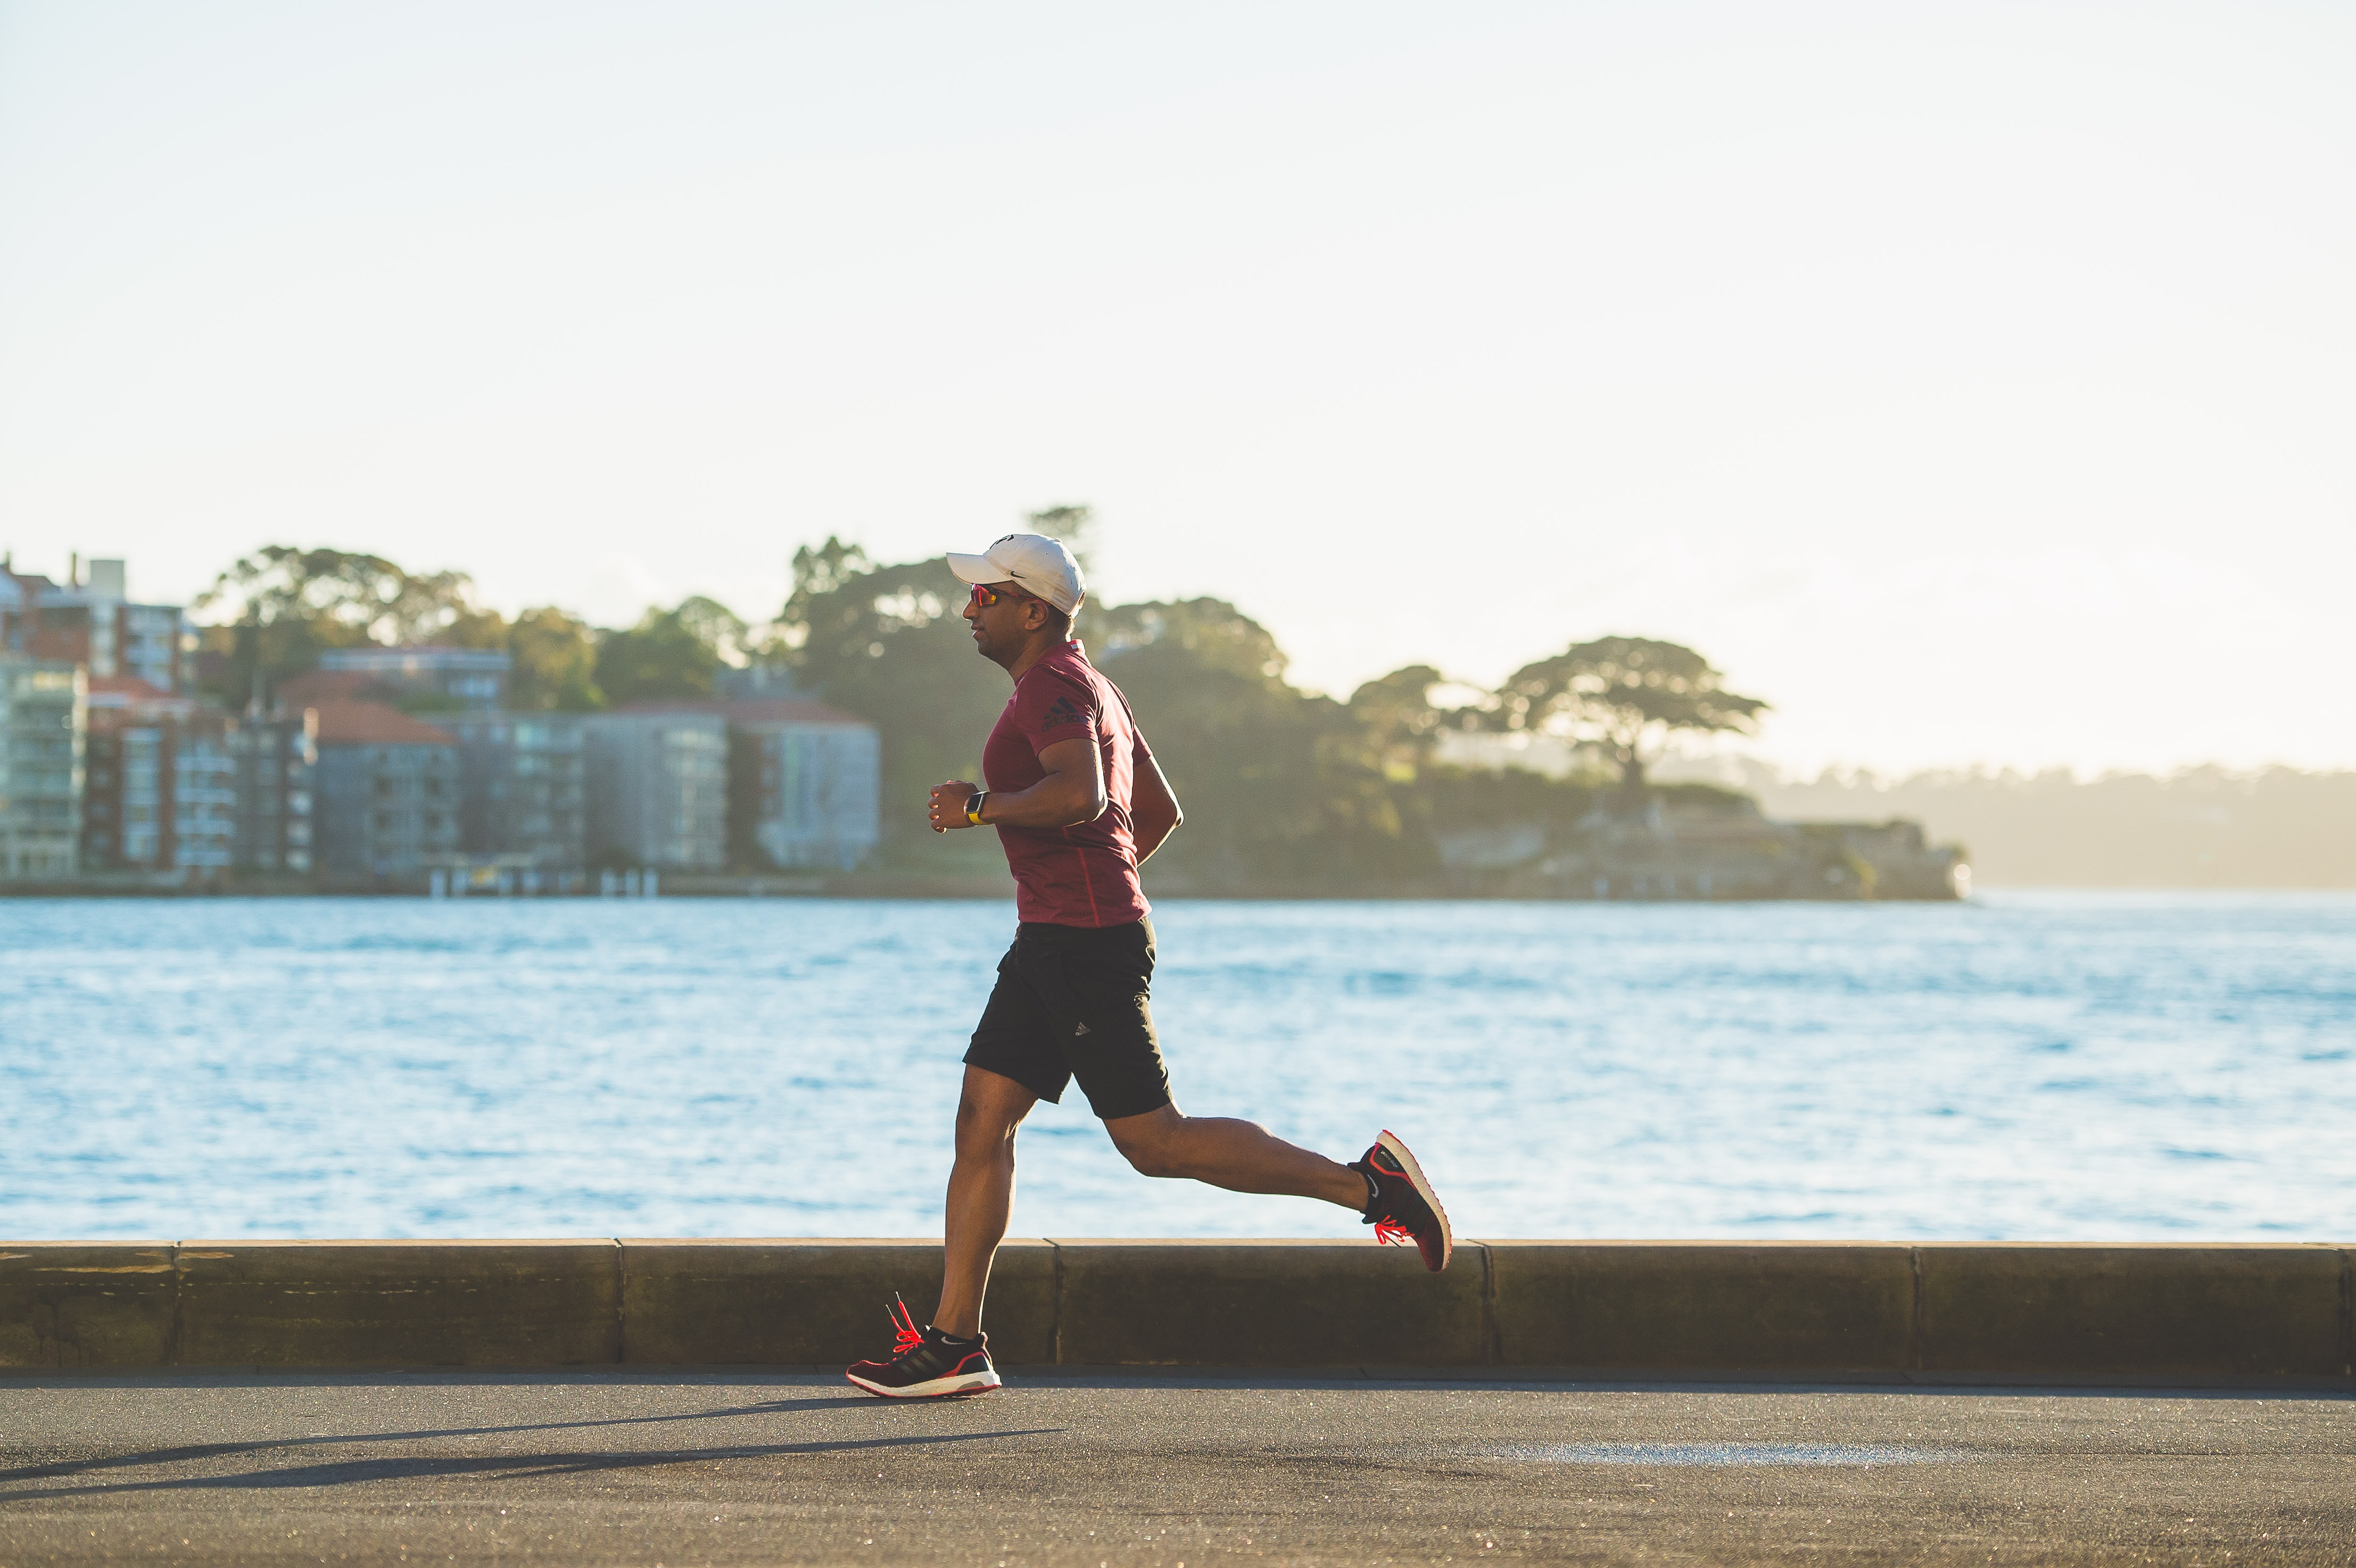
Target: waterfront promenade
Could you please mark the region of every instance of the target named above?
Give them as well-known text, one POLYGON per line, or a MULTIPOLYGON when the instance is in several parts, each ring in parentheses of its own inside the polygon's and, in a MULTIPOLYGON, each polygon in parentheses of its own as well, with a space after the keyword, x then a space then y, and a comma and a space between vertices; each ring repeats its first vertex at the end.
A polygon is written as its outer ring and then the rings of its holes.
POLYGON ((878 1346, 889 1291, 926 1303, 937 1285, 937 1243, 784 1241, 5 1243, 0 1259, 0 1568, 46 1562, 1111 1563, 1592 1560, 2356 1562, 2356 1253, 2336 1246, 1465 1242, 1444 1275, 1363 1243, 1013 1240, 993 1281, 993 1339, 1011 1387, 974 1402, 894 1405, 852 1391, 831 1368, 878 1346))
POLYGON ((2345 1563, 2356 1560, 2356 1403, 2343 1392, 1894 1388, 1350 1379, 1056 1371, 1021 1373, 1002 1393, 964 1403, 899 1405, 865 1398, 827 1373, 297 1373, 21 1378, 0 1382, 0 1563, 1108 1563, 1516 1562, 2345 1563))

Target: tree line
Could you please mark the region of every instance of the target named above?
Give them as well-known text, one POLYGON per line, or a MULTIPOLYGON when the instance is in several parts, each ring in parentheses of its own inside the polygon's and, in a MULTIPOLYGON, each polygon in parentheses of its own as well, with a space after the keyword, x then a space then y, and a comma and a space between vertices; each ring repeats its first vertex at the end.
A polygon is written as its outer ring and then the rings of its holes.
MULTIPOLYGON (((1493 692, 1471 689, 1420 664, 1363 684, 1344 700, 1300 689, 1286 680, 1288 659, 1270 633, 1225 599, 1205 598, 1083 607, 1076 626, 1095 661, 1128 695, 1188 816, 1156 866, 1163 888, 1371 887, 1428 881, 1438 874, 1441 830, 1532 822, 1566 829, 1600 806, 1631 810, 1659 793, 1709 794, 1704 785, 1650 786, 1644 767, 1673 732, 1750 731, 1765 703, 1726 690, 1719 673, 1695 650, 1657 639, 1616 635, 1580 643, 1525 667, 1493 692), (1450 730, 1562 736, 1584 745, 1594 770, 1568 779, 1450 765, 1438 753, 1450 730)), ((422 642, 505 650, 512 656, 511 707, 584 712, 650 700, 710 698, 720 669, 756 663, 785 667, 801 689, 876 724, 881 742, 885 865, 913 869, 989 864, 996 846, 925 832, 919 803, 945 777, 978 778, 980 746, 1007 691, 1003 672, 977 656, 960 613, 967 592, 941 558, 876 562, 861 547, 832 537, 796 551, 790 593, 774 620, 752 624, 709 597, 649 609, 630 627, 598 628, 558 606, 526 608, 511 619, 480 604, 464 572, 412 573, 379 555, 274 545, 234 563, 198 603, 222 618, 206 629, 205 679, 223 700, 241 705, 336 647, 422 642)), ((1066 506, 1030 515, 1030 527, 1066 539, 1086 560, 1088 510, 1066 506)))

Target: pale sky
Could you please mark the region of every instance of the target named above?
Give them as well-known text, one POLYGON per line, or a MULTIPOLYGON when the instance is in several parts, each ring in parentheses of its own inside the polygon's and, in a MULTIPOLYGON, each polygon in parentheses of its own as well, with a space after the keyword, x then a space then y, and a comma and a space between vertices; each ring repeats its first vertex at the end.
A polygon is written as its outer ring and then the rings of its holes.
POLYGON ((128 557, 136 596, 181 599, 256 545, 327 543, 469 571, 498 606, 556 602, 610 623, 698 591, 759 619, 776 612, 794 546, 837 531, 890 560, 982 546, 1032 507, 1083 500, 1101 517, 1097 597, 1227 596, 1278 634, 1302 683, 1336 692, 1409 661, 1485 684, 1580 638, 1622 632, 1689 642, 1776 710, 1751 752, 1788 766, 2356 764, 2356 8, 2341 4, 1724 4, 1018 5, 0 4, 0 539, 23 568, 63 573, 67 553, 128 557))

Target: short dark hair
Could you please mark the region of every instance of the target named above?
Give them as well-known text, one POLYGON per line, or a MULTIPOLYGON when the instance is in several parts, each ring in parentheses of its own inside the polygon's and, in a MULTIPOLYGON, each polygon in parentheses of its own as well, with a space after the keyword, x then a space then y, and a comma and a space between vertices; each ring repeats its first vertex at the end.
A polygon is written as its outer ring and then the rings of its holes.
POLYGON ((1039 605, 1045 613, 1045 624, 1055 630, 1059 637, 1069 638, 1073 615, 1059 609, 1045 598, 1033 592, 1016 580, 1009 580, 1013 595, 1039 605))

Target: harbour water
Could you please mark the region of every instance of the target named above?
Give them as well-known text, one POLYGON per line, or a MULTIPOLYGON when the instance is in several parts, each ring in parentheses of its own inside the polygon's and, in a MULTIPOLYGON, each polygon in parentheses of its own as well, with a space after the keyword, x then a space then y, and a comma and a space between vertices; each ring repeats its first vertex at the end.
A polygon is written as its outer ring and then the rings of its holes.
MULTIPOLYGON (((1166 901, 1154 1006, 1183 1109, 1255 1117, 1290 1138, 1351 1158, 1385 1125, 1417 1148, 1465 1236, 2356 1240, 2356 896, 1994 894, 1960 905, 1166 901)), ((937 1235, 959 1056, 1012 924, 1011 904, 911 901, 0 900, 0 1238, 937 1235)), ((1137 1178, 1113 1155, 1076 1089, 1024 1131, 1015 1233, 1059 1235, 1363 1235, 1344 1211, 1137 1178)))

